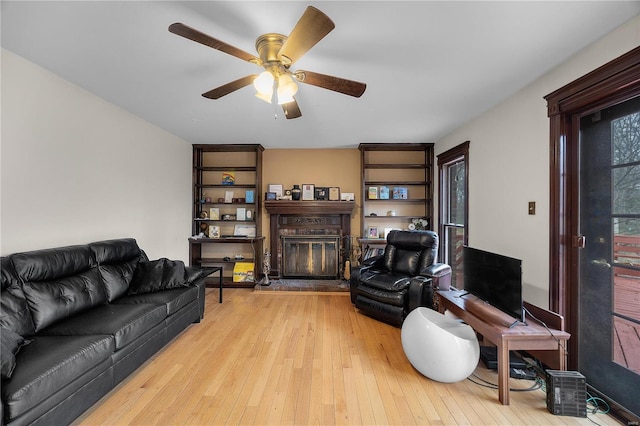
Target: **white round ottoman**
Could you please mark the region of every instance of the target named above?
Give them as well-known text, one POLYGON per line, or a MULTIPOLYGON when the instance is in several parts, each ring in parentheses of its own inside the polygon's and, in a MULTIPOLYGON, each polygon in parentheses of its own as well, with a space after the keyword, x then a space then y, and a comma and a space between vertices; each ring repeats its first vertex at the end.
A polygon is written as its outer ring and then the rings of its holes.
POLYGON ((480 352, 479 345, 475 332, 470 326, 425 307, 419 307, 410 312, 402 325, 401 338, 403 349, 410 362, 420 373, 433 380, 448 383, 464 380, 474 371, 478 364, 480 352))

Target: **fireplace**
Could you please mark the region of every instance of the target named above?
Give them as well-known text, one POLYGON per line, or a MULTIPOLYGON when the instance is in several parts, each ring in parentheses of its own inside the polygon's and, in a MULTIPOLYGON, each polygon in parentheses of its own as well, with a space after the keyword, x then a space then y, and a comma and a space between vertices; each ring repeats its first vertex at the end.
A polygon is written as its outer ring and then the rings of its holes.
POLYGON ((293 201, 279 200, 265 202, 265 207, 270 216, 270 247, 272 263, 271 275, 278 277, 292 277, 312 279, 333 279, 340 278, 344 264, 348 257, 349 247, 345 246, 349 241, 351 215, 355 205, 352 201, 293 201))
POLYGON ((281 237, 282 255, 282 277, 311 278, 334 278, 340 275, 339 255, 340 251, 340 236, 289 235, 281 237))

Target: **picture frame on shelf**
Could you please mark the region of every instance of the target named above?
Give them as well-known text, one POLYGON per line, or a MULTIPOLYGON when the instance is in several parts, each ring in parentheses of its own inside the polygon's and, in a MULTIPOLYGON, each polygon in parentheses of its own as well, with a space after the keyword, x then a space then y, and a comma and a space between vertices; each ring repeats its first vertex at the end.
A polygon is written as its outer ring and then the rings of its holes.
POLYGON ((308 201, 313 201, 315 198, 315 185, 313 184, 303 184, 302 187, 302 193, 301 200, 308 201))
POLYGON ((338 187, 329 187, 329 198, 327 198, 331 201, 339 201, 340 199, 340 188, 338 187))
POLYGON ((254 190, 246 190, 245 193, 245 202, 251 204, 255 203, 254 198, 254 190))
POLYGON ((328 188, 326 187, 315 187, 314 191, 315 193, 314 199, 317 200, 328 200, 328 188))
POLYGON ((220 227, 215 225, 210 225, 208 228, 208 237, 213 239, 217 239, 220 238, 220 227))
POLYGON ((269 184, 268 187, 268 192, 274 192, 276 195, 276 199, 280 199, 282 197, 283 193, 283 185, 281 184, 269 184))
POLYGON ((379 238, 378 227, 376 226, 371 226, 367 228, 367 238, 372 239, 377 239, 379 238))
POLYGON ((233 191, 225 191, 224 203, 232 203, 233 201, 233 195, 234 195, 233 191))
POLYGON ((218 207, 211 207, 209 210, 209 216, 210 220, 220 220, 220 211, 218 207))
POLYGON ((254 225, 236 224, 234 227, 234 236, 239 237, 244 237, 255 238, 256 236, 256 226, 254 225))
POLYGON ((344 192, 340 194, 340 200, 343 201, 354 201, 355 199, 355 193, 349 192, 344 192))
POLYGON ((265 195, 265 200, 268 201, 273 201, 277 200, 277 196, 275 192, 266 192, 265 195))
POLYGON ((241 221, 247 220, 246 219, 246 208, 244 207, 237 207, 236 210, 236 220, 241 221))

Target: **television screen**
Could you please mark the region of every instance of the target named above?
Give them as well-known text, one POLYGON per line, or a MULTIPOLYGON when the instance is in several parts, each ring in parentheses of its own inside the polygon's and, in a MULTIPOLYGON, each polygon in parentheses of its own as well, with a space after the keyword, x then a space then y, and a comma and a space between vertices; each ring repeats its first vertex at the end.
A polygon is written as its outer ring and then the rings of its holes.
POLYGON ((517 259, 465 246, 463 250, 463 266, 464 290, 470 293, 512 316, 520 321, 524 322, 522 294, 522 261, 517 259))

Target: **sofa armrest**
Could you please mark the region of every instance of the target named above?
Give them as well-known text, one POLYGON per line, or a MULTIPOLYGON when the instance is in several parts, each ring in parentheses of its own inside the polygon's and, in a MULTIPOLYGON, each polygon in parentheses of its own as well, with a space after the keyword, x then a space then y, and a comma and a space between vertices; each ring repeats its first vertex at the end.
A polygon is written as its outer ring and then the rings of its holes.
POLYGON ((411 278, 408 293, 408 301, 407 314, 416 308, 421 306, 431 308, 433 308, 433 295, 434 291, 432 278, 421 276, 416 276, 411 278))
POLYGON ((421 276, 432 278, 433 284, 434 289, 439 290, 450 290, 451 284, 451 269, 450 265, 441 263, 434 263, 420 272, 421 276))

